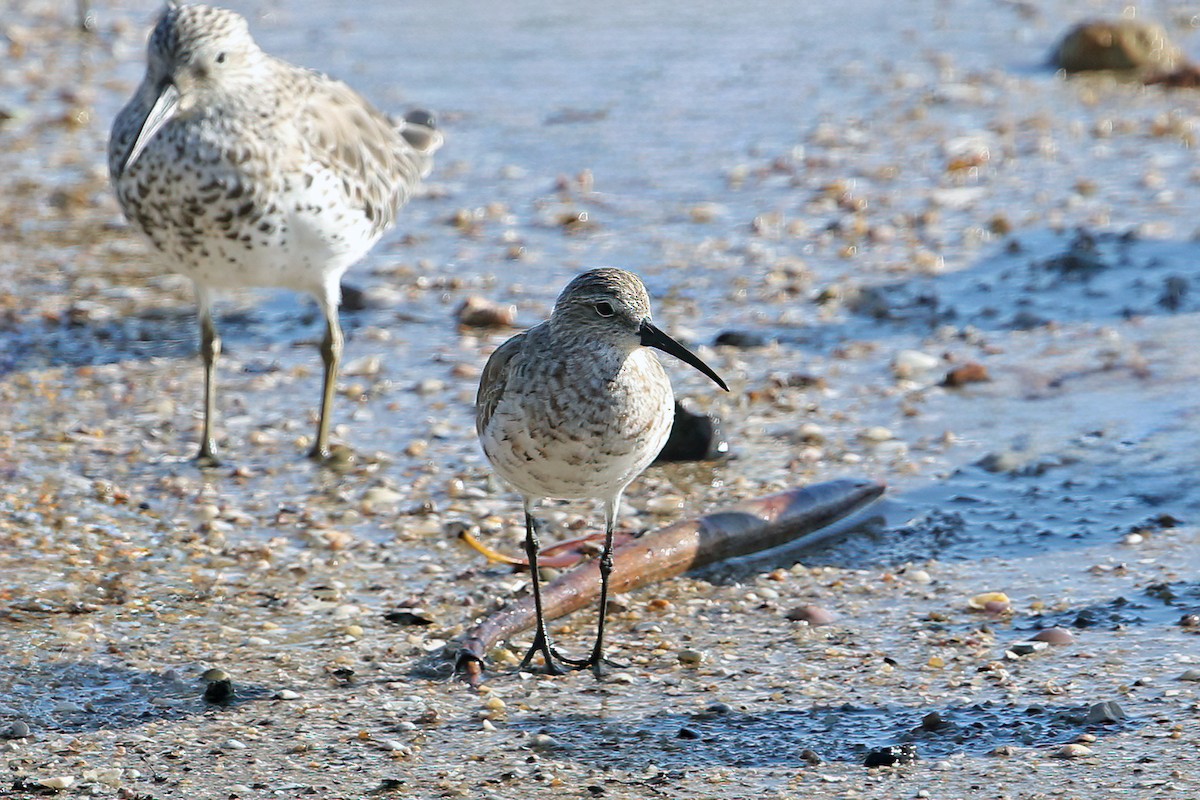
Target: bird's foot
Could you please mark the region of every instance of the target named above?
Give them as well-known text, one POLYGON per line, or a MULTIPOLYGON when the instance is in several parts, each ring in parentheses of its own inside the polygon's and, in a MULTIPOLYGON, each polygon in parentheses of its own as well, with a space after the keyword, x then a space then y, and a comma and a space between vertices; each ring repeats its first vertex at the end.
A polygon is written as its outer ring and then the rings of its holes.
POLYGON ((322 467, 338 471, 344 471, 352 468, 359 463, 359 456, 351 447, 344 445, 335 445, 331 447, 325 444, 315 444, 308 453, 308 457, 322 467))
POLYGON ((202 445, 194 460, 197 466, 201 469, 211 469, 219 467, 223 464, 214 453, 214 448, 211 442, 202 445))
POLYGON ((583 660, 572 666, 573 669, 585 669, 590 668, 593 674, 598 680, 606 677, 612 674, 614 670, 624 669, 628 669, 629 665, 624 663, 618 662, 603 656, 597 653, 593 653, 588 659, 583 660))
POLYGON ((590 663, 590 659, 574 659, 565 655, 551 645, 544 633, 538 633, 527 651, 518 668, 519 671, 528 671, 537 655, 541 655, 543 663, 543 673, 551 675, 563 675, 566 671, 586 668, 590 663))

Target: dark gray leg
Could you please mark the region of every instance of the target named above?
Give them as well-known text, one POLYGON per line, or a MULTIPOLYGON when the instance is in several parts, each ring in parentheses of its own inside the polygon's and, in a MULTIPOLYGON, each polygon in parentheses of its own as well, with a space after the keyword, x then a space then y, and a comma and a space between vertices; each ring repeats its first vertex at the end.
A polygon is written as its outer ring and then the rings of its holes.
POLYGON ((547 632, 540 587, 540 578, 538 564, 539 541, 530 503, 527 499, 525 503, 526 537, 525 548, 529 564, 536 615, 536 631, 534 640, 518 668, 525 671, 530 665, 534 657, 539 653, 543 656, 546 673, 553 675, 563 674, 561 668, 557 665, 547 632))
POLYGON ((320 350, 324 366, 324 382, 319 422, 315 442, 309 454, 311 458, 321 461, 327 460, 330 455, 328 441, 337 376, 344 346, 344 338, 338 317, 337 303, 322 303, 326 319, 326 331, 320 350))
POLYGON ((214 327, 210 303, 205 291, 197 289, 200 332, 200 349, 204 367, 204 415, 200 448, 196 458, 201 467, 211 467, 218 466, 220 462, 215 455, 215 445, 213 437, 213 422, 215 414, 216 381, 215 374, 216 363, 221 351, 221 340, 214 327))

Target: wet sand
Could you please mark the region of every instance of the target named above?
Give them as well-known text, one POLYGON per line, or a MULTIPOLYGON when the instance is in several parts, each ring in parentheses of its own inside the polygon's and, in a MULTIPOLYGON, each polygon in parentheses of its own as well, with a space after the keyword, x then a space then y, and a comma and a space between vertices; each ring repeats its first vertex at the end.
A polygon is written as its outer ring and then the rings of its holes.
MULTIPOLYGON (((1041 65, 1055 38, 1081 17, 1121 11, 1119 4, 921 3, 904 11, 866 1, 850 12, 772 6, 731 16, 717 4, 544 11, 536 6, 240 3, 265 48, 347 80, 389 111, 421 105, 438 111, 449 142, 427 191, 404 210, 396 229, 347 279, 366 292, 367 308, 343 314, 349 340, 334 432, 358 457, 338 471, 319 470, 302 458, 318 405, 320 319, 311 302, 285 293, 236 294, 219 307, 225 342, 218 426, 226 467, 204 474, 188 462, 199 430, 200 372, 189 286, 163 271, 121 219, 108 188, 103 155, 109 122, 140 76, 151 5, 101 4, 93 36, 72 32, 73 8, 29 0, 3 21, 8 59, 0 74, 0 228, 0 735, 0 752, 6 797, 671 797, 1192 798, 1200 794, 1197 674, 1200 595, 1196 326, 1197 96, 1098 78, 1063 80, 1041 65), (613 655, 632 667, 604 684, 582 674, 552 679, 509 672, 524 639, 492 654, 496 669, 478 692, 427 671, 437 652, 478 618, 527 588, 526 576, 485 564, 452 536, 464 524, 497 547, 519 551, 519 500, 490 475, 474 440, 471 401, 486 354, 509 334, 457 329, 453 309, 472 294, 516 305, 521 326, 540 320, 572 273, 607 262, 644 274, 659 316, 732 384, 726 397, 684 368, 668 365, 679 396, 723 418, 734 456, 720 463, 653 468, 630 489, 624 526, 642 530, 788 486, 859 474, 889 483, 889 496, 839 539, 817 548, 746 558, 622 597, 611 612, 613 655), (1074 643, 1018 656, 1010 647, 1053 625, 1072 631, 1074 643), (879 770, 862 766, 869 749, 912 743, 919 760, 879 770), (232 676, 234 702, 213 706, 202 699, 210 667, 232 676), (948 389, 943 375, 968 361, 983 365, 991 380, 948 389), (968 601, 992 590, 1010 597, 1009 610, 974 611, 968 601), (786 617, 808 603, 836 617, 819 628, 786 617), (1126 715, 1106 722, 1089 709, 1111 701, 1126 715), (713 344, 729 331, 750 348, 713 344)), ((555 505, 552 538, 577 535, 599 519, 592 507, 555 505)), ((586 648, 595 618, 583 612, 554 626, 565 649, 586 648)), ((1177 23, 1171 33, 1195 53, 1195 37, 1177 23)))

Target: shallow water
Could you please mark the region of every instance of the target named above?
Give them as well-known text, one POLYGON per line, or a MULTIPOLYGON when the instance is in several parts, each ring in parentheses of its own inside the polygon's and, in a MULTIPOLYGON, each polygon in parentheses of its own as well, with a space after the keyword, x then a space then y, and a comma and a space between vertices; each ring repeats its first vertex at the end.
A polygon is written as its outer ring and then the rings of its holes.
MULTIPOLYGON (((64 8, 30 0, 6 20, 10 62, 0 70, 2 192, 0 252, 0 537, 3 723, 26 719, 36 735, 0 753, 21 781, 69 771, 102 793, 116 790, 64 756, 84 747, 88 767, 119 766, 120 783, 157 796, 227 796, 231 785, 315 787, 322 796, 356 797, 397 775, 416 796, 461 785, 485 794, 558 792, 555 780, 638 796, 661 785, 692 796, 738 797, 748 785, 784 796, 828 796, 831 786, 879 797, 940 784, 955 798, 1006 780, 1015 796, 1082 796, 1143 780, 1139 758, 1181 770, 1143 788, 1146 797, 1194 797, 1197 780, 1178 755, 1196 744, 1194 683, 1174 681, 1196 659, 1195 632, 1178 621, 1197 607, 1197 260, 1196 97, 1101 79, 1064 80, 1040 65, 1056 38, 1079 17, 1121 13, 1122 4, 951 2, 819 4, 605 4, 556 9, 533 3, 240 3, 269 51, 343 78, 389 111, 423 105, 438 114, 448 142, 426 192, 347 280, 367 291, 368 308, 344 314, 349 340, 335 433, 361 456, 345 473, 320 472, 300 458, 317 403, 319 318, 311 301, 285 293, 239 294, 222 306, 221 472, 202 474, 186 461, 195 446, 200 379, 189 287, 161 270, 121 221, 105 181, 106 126, 138 80, 151 4, 103 3, 95 37, 71 35, 64 8), (471 409, 479 365, 505 334, 457 330, 452 312, 468 294, 516 304, 521 325, 543 319, 560 287, 578 270, 607 262, 645 275, 662 325, 697 346, 735 390, 717 396, 699 375, 669 364, 680 395, 723 418, 735 457, 715 465, 658 467, 631 489, 625 523, 639 529, 794 484, 864 474, 889 483, 890 495, 838 539, 809 550, 766 553, 632 595, 612 626, 619 656, 634 663, 628 682, 596 686, 587 675, 550 681, 499 674, 482 695, 416 677, 409 667, 526 583, 455 545, 446 528, 463 522, 507 550, 519 547, 518 503, 488 472, 475 445, 471 409), (865 748, 907 741, 929 711, 943 713, 961 738, 916 737, 927 762, 881 785, 858 766, 865 748), (1078 645, 1025 660, 1006 659, 1004 644, 1054 623, 1074 629, 1078 645), (1096 759, 1047 790, 1048 749, 1091 731, 1096 759), (204 706, 196 678, 212 664, 234 672, 241 699, 225 712, 204 706), (833 608, 839 623, 819 630, 783 621, 785 610, 805 601, 833 608), (1100 728, 1079 723, 1078 709, 1119 697, 1131 721, 1100 728), (965 611, 965 598, 987 589, 1008 592, 1014 614, 992 618, 965 611), (993 380, 952 390, 938 385, 948 367, 978 360, 993 380), (936 367, 897 378, 892 359, 908 348, 937 357, 936 367), (416 630, 383 622, 385 610, 421 606, 434 623, 416 630), (759 348, 713 347, 720 332, 756 336, 759 348), (698 669, 677 663, 681 647, 706 654, 698 669), (1001 744, 1025 749, 1011 762, 986 756, 1001 744), (649 510, 661 498, 678 498, 677 511, 649 510), (703 718, 715 701, 733 713, 703 718), (809 768, 804 747, 829 763, 809 768), (286 749, 313 739, 308 757, 286 749)), ((553 506, 548 520, 565 537, 597 522, 590 508, 553 506)), ((1186 5, 1154 5, 1185 49, 1196 50, 1186 5)), ((592 618, 581 613, 557 630, 572 651, 585 646, 592 618)))

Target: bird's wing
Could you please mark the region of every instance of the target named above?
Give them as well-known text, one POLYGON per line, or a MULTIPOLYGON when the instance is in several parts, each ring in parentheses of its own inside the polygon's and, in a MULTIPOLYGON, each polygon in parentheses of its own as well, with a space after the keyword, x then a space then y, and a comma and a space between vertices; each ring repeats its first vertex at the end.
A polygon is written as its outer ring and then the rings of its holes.
POLYGON ((348 200, 363 210, 377 232, 391 225, 399 209, 408 199, 432 164, 431 156, 441 144, 441 134, 434 129, 428 115, 419 116, 412 122, 395 123, 344 83, 320 75, 300 112, 301 130, 315 160, 336 175, 353 176, 343 181, 348 200))
POLYGON ((510 362, 521 353, 528 336, 528 332, 513 336, 494 351, 484 367, 476 400, 476 428, 479 435, 483 434, 504 394, 510 374, 510 362))

